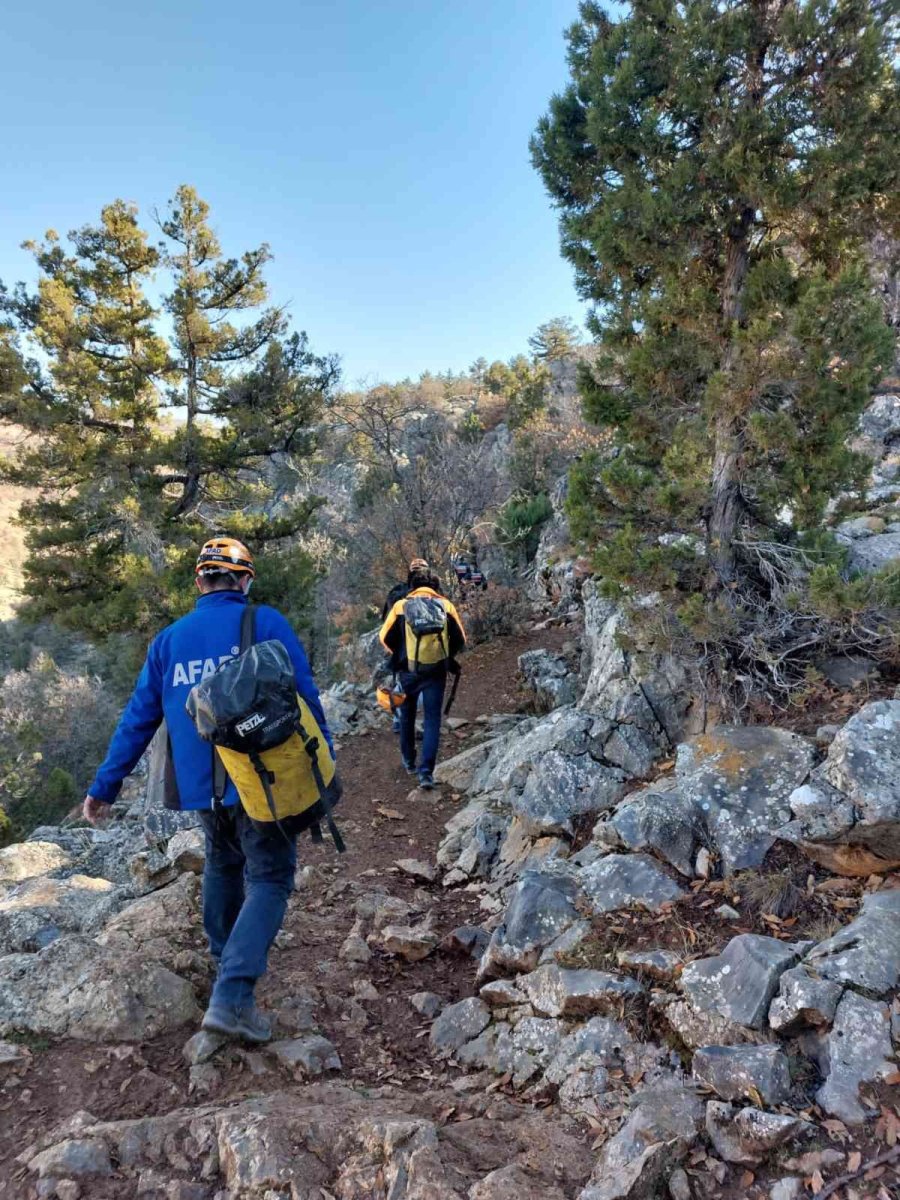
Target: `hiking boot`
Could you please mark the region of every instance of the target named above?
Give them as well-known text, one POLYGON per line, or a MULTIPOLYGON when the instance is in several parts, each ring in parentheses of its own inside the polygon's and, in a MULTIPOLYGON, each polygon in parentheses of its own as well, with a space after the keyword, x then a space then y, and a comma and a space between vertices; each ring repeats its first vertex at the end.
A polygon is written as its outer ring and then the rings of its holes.
POLYGON ((415 765, 408 762, 405 759, 403 762, 403 766, 407 773, 411 775, 417 775, 417 769, 415 765))
POLYGON ((419 785, 420 789, 428 791, 435 789, 435 782, 431 772, 425 771, 421 771, 419 774, 419 785))
POLYGON ((262 1015, 256 1006, 252 1004, 244 1007, 235 1007, 216 1005, 210 1005, 205 1014, 201 1026, 203 1030, 241 1039, 255 1043, 268 1042, 272 1036, 271 1025, 262 1015))

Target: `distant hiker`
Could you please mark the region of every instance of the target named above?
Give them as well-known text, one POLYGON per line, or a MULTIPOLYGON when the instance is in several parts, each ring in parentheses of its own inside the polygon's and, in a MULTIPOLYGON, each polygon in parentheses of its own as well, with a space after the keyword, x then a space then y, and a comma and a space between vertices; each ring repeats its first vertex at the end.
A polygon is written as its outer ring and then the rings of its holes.
POLYGON ((428 791, 434 787, 433 775, 439 747, 443 700, 448 674, 459 670, 454 658, 465 648, 465 634, 462 623, 453 604, 441 595, 439 582, 424 563, 413 563, 411 567, 408 595, 397 600, 387 614, 380 633, 380 640, 390 655, 389 666, 398 676, 401 689, 406 698, 399 710, 401 756, 408 773, 418 775, 419 786, 428 791), (423 703, 424 723, 421 762, 416 761, 415 721, 419 696, 423 703))
MULTIPOLYGON (((388 592, 381 614, 381 620, 383 624, 397 601, 407 597, 411 587, 410 581, 416 572, 419 576, 430 571, 429 565, 424 558, 414 558, 410 562, 406 581, 394 584, 388 592)), ((392 720, 392 731, 399 734, 401 726, 399 712, 394 710, 392 720)))
POLYGON ((287 823, 254 821, 245 811, 234 783, 215 764, 211 743, 202 740, 184 706, 194 685, 215 675, 218 667, 236 657, 246 641, 245 631, 254 624, 254 642, 281 642, 292 665, 297 693, 327 743, 326 766, 332 775, 334 751, 318 692, 303 647, 285 617, 266 605, 251 607, 252 621, 247 621, 248 596, 255 574, 253 559, 243 543, 220 536, 203 545, 196 563, 196 585, 200 594, 195 610, 162 631, 150 645, 145 663, 84 804, 84 817, 93 824, 102 820, 164 718, 169 745, 166 806, 196 812, 205 834, 206 852, 203 881, 203 923, 218 973, 202 1028, 260 1043, 271 1038, 271 1028, 253 1002, 256 982, 265 972, 269 950, 282 924, 296 869, 296 839, 284 833, 287 823))

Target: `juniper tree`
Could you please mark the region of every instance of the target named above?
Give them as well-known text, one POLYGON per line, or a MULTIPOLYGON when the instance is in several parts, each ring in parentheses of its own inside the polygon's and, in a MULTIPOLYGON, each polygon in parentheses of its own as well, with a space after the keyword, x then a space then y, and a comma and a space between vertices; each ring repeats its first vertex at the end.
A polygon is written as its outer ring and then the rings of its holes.
POLYGON ((605 353, 582 378, 587 416, 617 432, 615 454, 586 459, 573 478, 573 516, 581 533, 602 546, 601 561, 607 575, 631 584, 698 586, 739 595, 746 582, 743 548, 754 539, 786 540, 819 521, 830 497, 860 482, 860 462, 847 448, 848 436, 876 378, 890 359, 891 345, 864 266, 864 243, 874 227, 897 225, 900 175, 896 0, 634 0, 619 19, 588 1, 568 34, 569 87, 553 99, 532 140, 532 158, 560 212, 562 252, 574 267, 578 291, 594 305, 590 324, 605 353), (663 535, 681 531, 703 538, 707 554, 700 560, 689 544, 663 535), (713 568, 699 580, 698 560, 713 568))
POLYGON ((103 209, 100 223, 70 233, 68 251, 54 232, 32 248, 40 278, 34 294, 21 285, 2 297, 9 318, 0 358, 0 416, 32 435, 2 472, 8 480, 38 489, 38 497, 22 507, 29 552, 25 570, 26 616, 47 616, 97 637, 134 630, 145 636, 190 604, 190 568, 197 544, 214 531, 224 530, 245 538, 256 551, 273 541, 287 554, 268 558, 260 579, 262 593, 287 602, 296 615, 310 580, 309 565, 290 540, 307 527, 313 505, 308 501, 273 509, 272 471, 282 457, 310 453, 312 424, 338 373, 334 359, 312 355, 304 335, 288 335, 282 311, 262 308, 267 294, 263 271, 270 254, 265 246, 232 260, 224 257, 208 223, 208 208, 190 188, 180 188, 161 224, 168 242, 157 248, 139 224, 135 207, 118 201, 103 209), (163 302, 168 319, 149 301, 150 285, 170 289, 163 302))

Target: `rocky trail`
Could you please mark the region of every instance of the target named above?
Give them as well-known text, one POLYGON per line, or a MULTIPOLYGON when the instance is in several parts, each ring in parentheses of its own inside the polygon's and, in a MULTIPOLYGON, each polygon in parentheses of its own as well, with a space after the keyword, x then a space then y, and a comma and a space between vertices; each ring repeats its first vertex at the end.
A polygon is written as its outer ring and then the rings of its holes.
POLYGON ((202 859, 195 832, 147 808, 144 780, 135 780, 110 831, 37 830, 29 843, 0 852, 0 1052, 0 1196, 204 1200, 680 1200, 841 1196, 842 1200, 888 1200, 900 1194, 900 1001, 900 700, 842 696, 836 708, 847 724, 813 737, 766 725, 692 733, 691 699, 677 664, 628 656, 620 647, 617 613, 587 589, 582 620, 478 647, 469 655, 434 794, 411 789, 392 735, 359 692, 339 688, 331 701, 346 795, 338 811, 348 855, 302 841, 296 891, 260 999, 277 1020, 277 1042, 260 1050, 192 1035, 210 984, 197 909, 202 859))

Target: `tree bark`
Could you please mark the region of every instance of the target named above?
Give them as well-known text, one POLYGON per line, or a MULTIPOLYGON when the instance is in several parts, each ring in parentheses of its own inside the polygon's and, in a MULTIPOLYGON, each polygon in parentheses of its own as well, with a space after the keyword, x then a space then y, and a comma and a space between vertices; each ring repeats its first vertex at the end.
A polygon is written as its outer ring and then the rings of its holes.
POLYGON ((728 586, 736 577, 735 539, 743 509, 740 487, 740 462, 743 449, 743 418, 735 398, 729 394, 728 380, 734 375, 738 356, 733 330, 742 323, 744 316, 744 291, 749 263, 749 233, 755 213, 750 206, 745 206, 739 213, 728 239, 721 311, 723 336, 727 341, 721 370, 726 382, 720 410, 714 418, 714 458, 712 474, 712 499, 708 527, 708 535, 716 587, 728 586))

